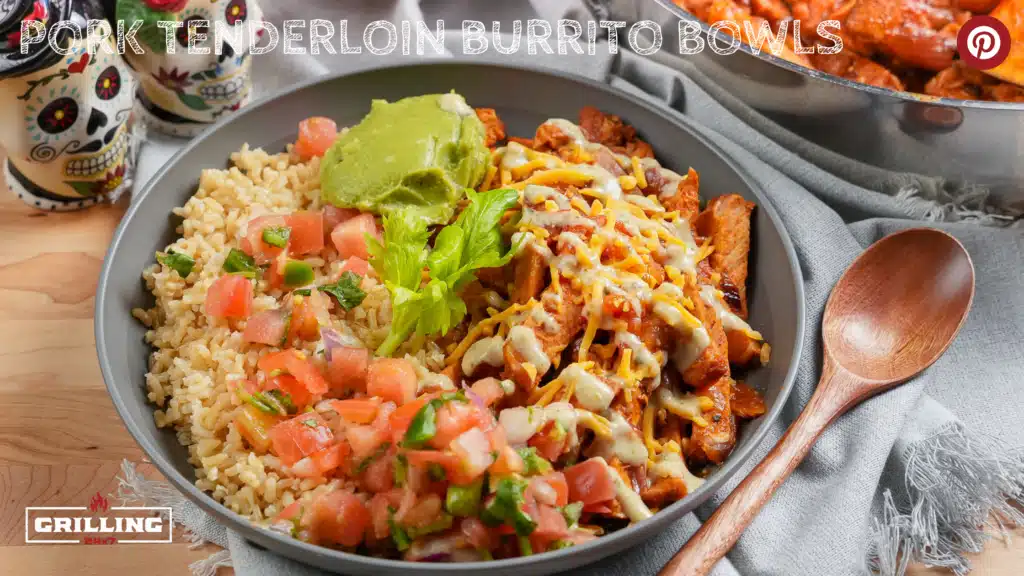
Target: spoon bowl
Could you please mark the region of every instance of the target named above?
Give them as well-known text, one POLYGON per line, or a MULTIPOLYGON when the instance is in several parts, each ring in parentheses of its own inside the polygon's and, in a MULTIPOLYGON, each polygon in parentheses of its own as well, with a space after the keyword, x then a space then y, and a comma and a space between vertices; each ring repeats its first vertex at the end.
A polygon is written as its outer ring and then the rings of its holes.
POLYGON ((866 381, 897 383, 907 380, 935 362, 950 344, 966 318, 974 293, 974 270, 969 256, 961 244, 952 236, 933 229, 913 229, 887 236, 873 245, 851 264, 831 293, 824 312, 823 335, 825 348, 839 366, 866 381))
POLYGON ((726 554, 777 488, 801 462, 819 436, 834 419, 866 399, 910 379, 934 363, 951 344, 966 319, 973 299, 975 279, 973 265, 967 252, 957 239, 939 230, 919 228, 892 234, 873 244, 847 268, 830 295, 823 316, 824 355, 821 379, 810 401, 770 453, 749 474, 663 569, 659 576, 701 576, 709 573, 714 564, 726 554))

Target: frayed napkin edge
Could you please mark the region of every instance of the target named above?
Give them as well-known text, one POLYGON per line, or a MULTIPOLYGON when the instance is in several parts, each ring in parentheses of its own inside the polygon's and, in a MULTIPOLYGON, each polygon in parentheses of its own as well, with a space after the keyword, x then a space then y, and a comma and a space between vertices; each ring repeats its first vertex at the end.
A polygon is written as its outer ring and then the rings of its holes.
MULTIPOLYGON (((131 502, 142 502, 147 505, 173 507, 186 503, 185 497, 168 483, 157 480, 151 480, 139 473, 134 463, 125 458, 121 465, 121 474, 117 477, 118 485, 114 495, 124 506, 131 502)), ((189 570, 193 576, 216 576, 220 567, 233 567, 230 551, 225 547, 205 558, 189 564, 189 570)), ((195 549, 207 543, 205 539, 191 530, 189 526, 183 522, 180 516, 174 516, 174 523, 182 527, 190 549, 195 549)))
POLYGON ((1024 506, 1024 450, 1011 448, 996 438, 982 434, 970 433, 958 422, 943 426, 928 437, 909 446, 904 456, 906 463, 905 488, 910 505, 898 507, 890 489, 884 491, 881 517, 874 518, 873 530, 868 543, 867 566, 870 573, 880 576, 903 576, 911 563, 919 562, 931 567, 944 567, 959 576, 969 573, 972 565, 964 554, 981 552, 987 541, 996 536, 1008 543, 1010 538, 1009 530, 1024 525, 1024 514, 1016 506, 1024 506))

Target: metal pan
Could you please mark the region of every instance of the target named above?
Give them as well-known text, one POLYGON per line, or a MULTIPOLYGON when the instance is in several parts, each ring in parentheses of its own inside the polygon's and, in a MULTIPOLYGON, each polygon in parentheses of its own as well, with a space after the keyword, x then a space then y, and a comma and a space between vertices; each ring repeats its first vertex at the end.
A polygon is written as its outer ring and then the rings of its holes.
MULTIPOLYGON (((711 33, 708 25, 669 0, 587 0, 593 11, 603 18, 628 21, 651 20, 660 24, 664 35, 663 48, 650 58, 678 69, 685 60, 752 109, 735 112, 761 114, 799 137, 865 165, 888 171, 943 178, 954 190, 976 185, 989 189, 993 206, 1024 214, 1024 104, 946 99, 873 87, 805 68, 766 53, 757 54, 744 43, 734 55, 719 55, 708 49, 690 57, 678 55, 679 20, 689 21, 700 27, 705 42, 711 33)), ((715 33, 721 46, 730 45, 732 38, 722 32, 715 33)))
POLYGON ((215 125, 179 152, 144 188, 114 235, 99 281, 94 331, 101 370, 115 407, 131 433, 157 468, 176 488, 220 522, 258 544, 290 558, 343 574, 385 575, 490 573, 523 576, 554 573, 593 562, 649 539, 709 498, 744 462, 778 416, 793 385, 803 340, 804 308, 801 274, 794 249, 776 213, 753 181, 686 122, 636 98, 590 80, 536 70, 488 65, 435 63, 388 68, 327 78, 291 89, 249 107, 215 125), (724 465, 710 476, 701 488, 646 521, 579 546, 529 557, 485 563, 441 564, 410 563, 350 554, 308 544, 255 526, 196 488, 194 471, 173 432, 155 427, 152 405, 147 402, 145 380, 150 350, 143 340, 145 328, 131 316, 131 308, 153 304, 139 274, 174 237, 175 223, 168 221, 172 208, 182 205, 195 191, 202 168, 225 168, 228 156, 246 143, 275 152, 294 139, 298 121, 312 115, 333 117, 340 125, 353 125, 365 115, 373 98, 395 99, 416 94, 444 92, 455 89, 473 105, 495 107, 512 135, 531 135, 538 124, 552 117, 575 118, 583 105, 591 105, 622 116, 653 146, 666 166, 682 171, 691 165, 700 171, 702 191, 707 197, 734 191, 757 203, 752 240, 751 320, 773 345, 771 365, 752 373, 747 381, 764 392, 768 410, 764 416, 741 426, 738 446, 724 465))

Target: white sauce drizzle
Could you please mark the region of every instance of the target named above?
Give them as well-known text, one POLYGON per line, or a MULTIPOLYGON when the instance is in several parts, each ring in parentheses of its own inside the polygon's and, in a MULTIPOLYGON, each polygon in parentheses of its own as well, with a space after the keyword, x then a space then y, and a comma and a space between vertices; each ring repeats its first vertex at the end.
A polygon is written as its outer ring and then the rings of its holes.
POLYGON ((658 455, 654 462, 649 464, 648 469, 650 476, 657 478, 669 477, 678 478, 682 480, 687 490, 687 494, 691 493, 697 489, 704 483, 704 479, 698 477, 692 474, 686 466, 682 458, 678 453, 670 451, 665 451, 658 455))
POLYGON ((658 193, 659 199, 662 199, 674 196, 677 192, 679 183, 686 178, 668 169, 663 167, 653 158, 640 158, 641 168, 645 170, 650 169, 654 169, 660 176, 663 181, 661 188, 658 193))
POLYGON ((580 127, 568 120, 560 118, 553 118, 546 121, 544 124, 548 124, 556 127, 564 134, 574 141, 573 142, 582 146, 590 143, 583 133, 580 127))
POLYGON ((558 378, 574 386, 574 394, 580 406, 593 412, 601 412, 609 407, 617 391, 612 389, 609 385, 595 375, 589 372, 579 363, 573 363, 564 369, 558 378))
POLYGON ((678 370, 683 371, 690 367, 700 356, 707 347, 711 343, 709 334, 705 328, 701 326, 690 333, 689 339, 679 344, 673 354, 673 359, 678 370))
POLYGON ((517 325, 510 330, 508 336, 508 340, 516 351, 528 362, 532 364, 537 370, 537 374, 545 374, 551 365, 551 361, 545 353, 533 330, 525 326, 517 325))
POLYGON ((556 319, 542 306, 534 306, 530 312, 530 318, 535 322, 542 326, 545 331, 549 333, 554 333, 560 331, 560 325, 556 319))
POLYGON ((655 354, 650 351, 636 335, 625 331, 615 333, 614 342, 617 346, 632 349, 632 361, 642 367, 646 368, 646 376, 654 378, 655 383, 660 382, 661 367, 662 363, 655 354))
POLYGON ((619 199, 622 195, 622 191, 617 177, 603 167, 593 164, 573 164, 571 168, 592 178, 591 187, 609 198, 619 199))
POLYGON ((531 437, 538 432, 543 425, 550 421, 555 421, 571 434, 571 439, 575 440, 577 423, 579 419, 579 411, 573 406, 566 402, 556 402, 544 407, 515 407, 502 410, 499 415, 499 424, 504 428, 508 442, 512 444, 524 444, 531 437))
POLYGON ((482 364, 498 367, 504 366, 503 345, 503 339, 499 336, 491 336, 493 337, 482 338, 471 345, 466 351, 462 359, 461 366, 463 373, 467 376, 471 376, 477 369, 482 364))
POLYGON ((551 187, 532 184, 529 184, 524 187, 524 199, 531 204, 541 204, 548 200, 554 201, 560 210, 569 210, 571 207, 570 200, 563 194, 557 190, 551 187))
POLYGON ((511 170, 527 164, 529 161, 528 153, 526 147, 516 142, 510 142, 502 151, 502 158, 500 166, 502 169, 511 170))
POLYGON ((447 93, 440 96, 439 101, 439 107, 443 110, 465 117, 475 114, 475 111, 469 106, 461 95, 454 93, 447 93))
POLYGON ((760 340, 760 334, 751 327, 748 323, 732 312, 724 302, 720 291, 709 285, 705 285, 701 287, 700 294, 701 298, 714 309, 725 330, 739 331, 749 335, 760 340))
POLYGON ((531 207, 524 207, 521 221, 521 225, 535 225, 541 227, 558 227, 579 226, 587 228, 595 228, 596 224, 588 218, 572 210, 544 211, 535 209, 531 207))
POLYGON ((623 511, 630 520, 634 522, 638 522, 651 517, 652 513, 643 501, 639 495, 628 486, 617 472, 607 464, 607 463, 602 457, 595 458, 605 465, 615 487, 617 498, 622 507, 623 511))

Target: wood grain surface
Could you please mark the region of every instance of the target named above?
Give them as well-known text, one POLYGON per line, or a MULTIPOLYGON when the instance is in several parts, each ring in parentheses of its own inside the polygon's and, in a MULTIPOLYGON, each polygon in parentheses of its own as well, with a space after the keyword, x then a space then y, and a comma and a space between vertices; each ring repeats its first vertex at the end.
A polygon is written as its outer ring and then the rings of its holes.
MULTIPOLYGON (((190 576, 188 565, 216 550, 211 544, 192 551, 180 530, 176 532, 173 544, 124 546, 28 545, 24 542, 24 507, 29 506, 84 505, 94 493, 113 494, 122 458, 131 459, 151 478, 160 477, 125 430, 105 391, 94 350, 93 323, 94 295, 102 259, 113 232, 126 207, 126 202, 69 214, 44 214, 31 210, 6 190, 0 190, 0 459, 0 573, 4 576, 107 576, 190 576)), ((1024 563, 1024 530, 1017 530, 1017 539, 1009 546, 994 541, 975 560, 976 576, 1018 576, 1024 563)), ((913 576, 936 576, 947 573, 914 566, 913 576)))

